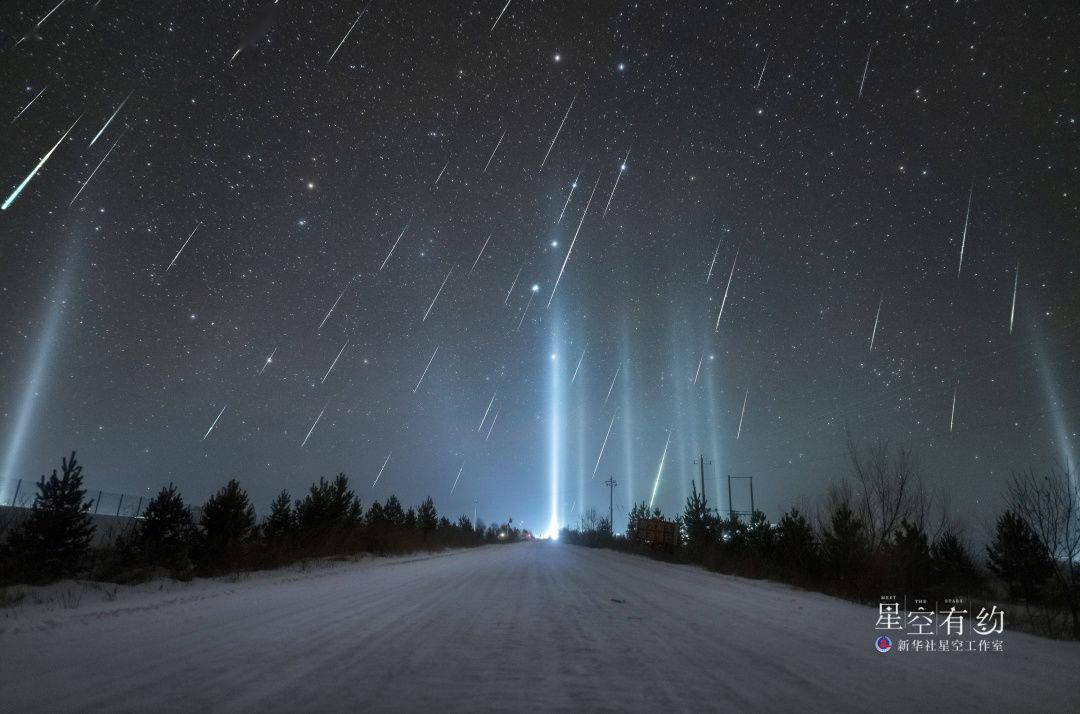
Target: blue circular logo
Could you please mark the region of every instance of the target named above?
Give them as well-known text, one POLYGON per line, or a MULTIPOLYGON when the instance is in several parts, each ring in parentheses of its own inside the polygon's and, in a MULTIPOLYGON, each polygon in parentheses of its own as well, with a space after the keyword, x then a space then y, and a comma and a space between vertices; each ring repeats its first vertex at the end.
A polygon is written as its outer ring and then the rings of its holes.
POLYGON ((875 640, 875 647, 880 654, 888 653, 892 648, 892 640, 887 636, 882 635, 875 640))

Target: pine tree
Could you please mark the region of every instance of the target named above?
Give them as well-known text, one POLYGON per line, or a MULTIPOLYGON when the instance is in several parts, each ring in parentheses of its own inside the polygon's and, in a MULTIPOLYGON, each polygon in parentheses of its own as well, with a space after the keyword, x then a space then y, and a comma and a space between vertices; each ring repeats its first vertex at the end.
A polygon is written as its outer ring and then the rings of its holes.
POLYGON ((207 563, 211 568, 234 567, 238 546, 252 539, 255 529, 255 512, 246 492, 242 489, 237 481, 233 479, 209 499, 204 506, 201 517, 203 553, 207 563))
POLYGON ((864 569, 868 552, 868 548, 865 524, 858 518, 847 504, 843 503, 834 510, 829 525, 822 534, 821 545, 822 559, 830 575, 834 581, 843 591, 850 592, 854 589, 864 569))
POLYGON ((387 522, 397 527, 404 526, 405 514, 401 504, 395 495, 391 495, 387 500, 383 508, 384 515, 387 522))
POLYGON ((459 518, 456 525, 463 535, 471 535, 473 532, 473 526, 468 516, 463 514, 459 518))
POLYGON ((369 507, 366 517, 366 522, 369 527, 380 528, 384 526, 387 521, 383 506, 378 501, 374 501, 369 507))
POLYGON ((974 560, 958 535, 951 530, 947 530, 938 537, 931 548, 931 564, 933 581, 941 588, 946 595, 970 595, 971 591, 979 589, 982 584, 982 577, 974 560))
POLYGON ((819 568, 820 557, 818 541, 812 525, 797 508, 793 508, 781 518, 777 526, 776 539, 774 552, 776 561, 790 574, 800 574, 806 576, 815 576, 819 568))
POLYGON ((434 532, 438 525, 438 514, 431 497, 428 496, 418 509, 416 517, 417 522, 417 526, 422 533, 428 535, 434 532))
POLYGON ((687 498, 682 521, 687 547, 693 553, 700 555, 715 541, 715 520, 709 510, 707 501, 704 494, 699 494, 696 487, 696 482, 691 481, 692 492, 687 498))
POLYGON ((417 516, 414 508, 410 507, 406 512, 403 524, 406 529, 412 531, 417 529, 417 516))
POLYGON ((263 532, 266 539, 273 542, 280 542, 292 534, 294 529, 295 521, 291 497, 287 490, 283 490, 272 503, 270 512, 263 526, 263 532))
POLYGON ((762 511, 754 510, 751 515, 747 530, 747 543, 754 557, 761 561, 768 561, 772 559, 775 536, 773 529, 766 516, 762 511))
POLYGON ((658 507, 654 512, 650 511, 649 506, 644 501, 633 506, 628 515, 627 538, 632 542, 641 542, 644 537, 644 521, 653 518, 661 518, 658 507))
POLYGON ((893 560, 892 575, 897 581, 898 591, 912 596, 925 595, 932 567, 932 562, 928 538, 924 530, 919 526, 904 519, 895 533, 889 550, 893 560))
POLYGON ((168 487, 162 489, 147 505, 136 534, 136 547, 147 564, 160 565, 170 569, 180 577, 190 577, 192 568, 189 553, 194 534, 194 526, 191 511, 185 504, 181 495, 171 482, 168 487))
POLYGON ((347 475, 339 474, 332 483, 321 477, 318 484, 313 484, 305 498, 296 505, 296 520, 299 530, 307 537, 325 535, 329 530, 345 528, 359 524, 362 519, 362 508, 359 500, 349 488, 347 475))
POLYGON ((95 528, 88 513, 93 502, 83 500, 86 492, 82 487, 82 467, 77 462, 74 450, 69 459, 63 459, 60 477, 54 469, 48 481, 43 474, 37 486, 38 490, 30 515, 9 534, 8 546, 15 562, 14 574, 22 573, 29 580, 43 582, 76 575, 89 548, 95 528))
POLYGON ((1051 576, 1054 565, 1048 550, 1024 519, 1012 511, 1006 511, 999 518, 996 525, 994 541, 986 548, 989 558, 987 565, 989 570, 1000 577, 1005 583, 1012 598, 1032 602, 1039 601, 1045 581, 1051 576))

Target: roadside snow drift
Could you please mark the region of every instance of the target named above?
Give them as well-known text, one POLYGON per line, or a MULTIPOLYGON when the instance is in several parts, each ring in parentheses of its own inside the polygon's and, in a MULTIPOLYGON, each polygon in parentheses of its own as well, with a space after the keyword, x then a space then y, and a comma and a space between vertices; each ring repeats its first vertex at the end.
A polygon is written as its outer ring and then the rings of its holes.
POLYGON ((803 710, 1080 711, 1080 644, 1041 639, 1005 629, 1003 653, 879 653, 873 648, 878 610, 772 583, 745 580, 613 552, 543 542, 480 548, 427 557, 362 560, 185 584, 169 582, 130 587, 67 583, 27 591, 22 603, 0 610, 0 711, 180 710, 191 711, 550 710, 803 710))

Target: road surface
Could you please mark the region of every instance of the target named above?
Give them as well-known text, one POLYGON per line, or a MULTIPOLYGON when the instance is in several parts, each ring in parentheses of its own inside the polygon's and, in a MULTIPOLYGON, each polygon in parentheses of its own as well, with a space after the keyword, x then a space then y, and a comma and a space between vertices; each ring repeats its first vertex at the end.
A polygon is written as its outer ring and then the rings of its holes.
POLYGON ((22 604, 0 610, 0 711, 358 711, 619 710, 623 711, 802 710, 1080 711, 1080 644, 1046 640, 1006 630, 1003 653, 879 653, 872 648, 877 610, 776 584, 745 580, 615 552, 539 542, 397 559, 371 559, 184 584, 170 583, 105 590, 70 582, 30 593, 22 604))

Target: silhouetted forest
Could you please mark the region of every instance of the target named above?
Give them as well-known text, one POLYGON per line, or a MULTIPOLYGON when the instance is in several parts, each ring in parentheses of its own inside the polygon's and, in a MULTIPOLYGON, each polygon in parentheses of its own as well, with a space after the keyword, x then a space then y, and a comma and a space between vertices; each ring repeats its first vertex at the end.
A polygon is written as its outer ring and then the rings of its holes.
POLYGON ((983 558, 972 550, 963 532, 949 517, 947 508, 936 508, 912 452, 879 444, 863 450, 850 448, 851 475, 830 488, 824 506, 812 514, 794 507, 773 522, 761 511, 740 515, 717 511, 693 484, 683 512, 671 519, 643 502, 631 508, 626 535, 615 535, 608 520, 588 511, 577 528, 563 530, 560 537, 573 544, 626 550, 703 566, 722 573, 777 580, 863 602, 876 602, 884 595, 928 598, 931 602, 959 596, 971 601, 1010 602, 1012 625, 1050 636, 1080 638, 1080 497, 1068 472, 1054 467, 1042 474, 1031 471, 1013 475, 1005 497, 1006 509, 999 515, 983 558), (675 549, 660 548, 646 537, 647 526, 659 520, 674 520, 679 531, 675 549))
POLYGON ((249 496, 237 480, 231 480, 213 495, 195 512, 172 483, 150 500, 140 517, 128 520, 128 526, 102 547, 92 547, 95 525, 91 516, 92 501, 86 498, 81 465, 73 452, 49 478, 41 476, 32 509, 0 536, 0 585, 19 583, 40 584, 74 576, 113 582, 134 582, 162 576, 185 580, 197 575, 216 575, 231 572, 276 567, 305 559, 363 554, 394 554, 518 541, 524 534, 509 526, 474 524, 465 514, 452 522, 439 514, 430 496, 417 507, 405 508, 394 495, 365 509, 343 472, 331 480, 321 479, 297 499, 284 490, 273 500, 267 517, 259 522, 249 496))

